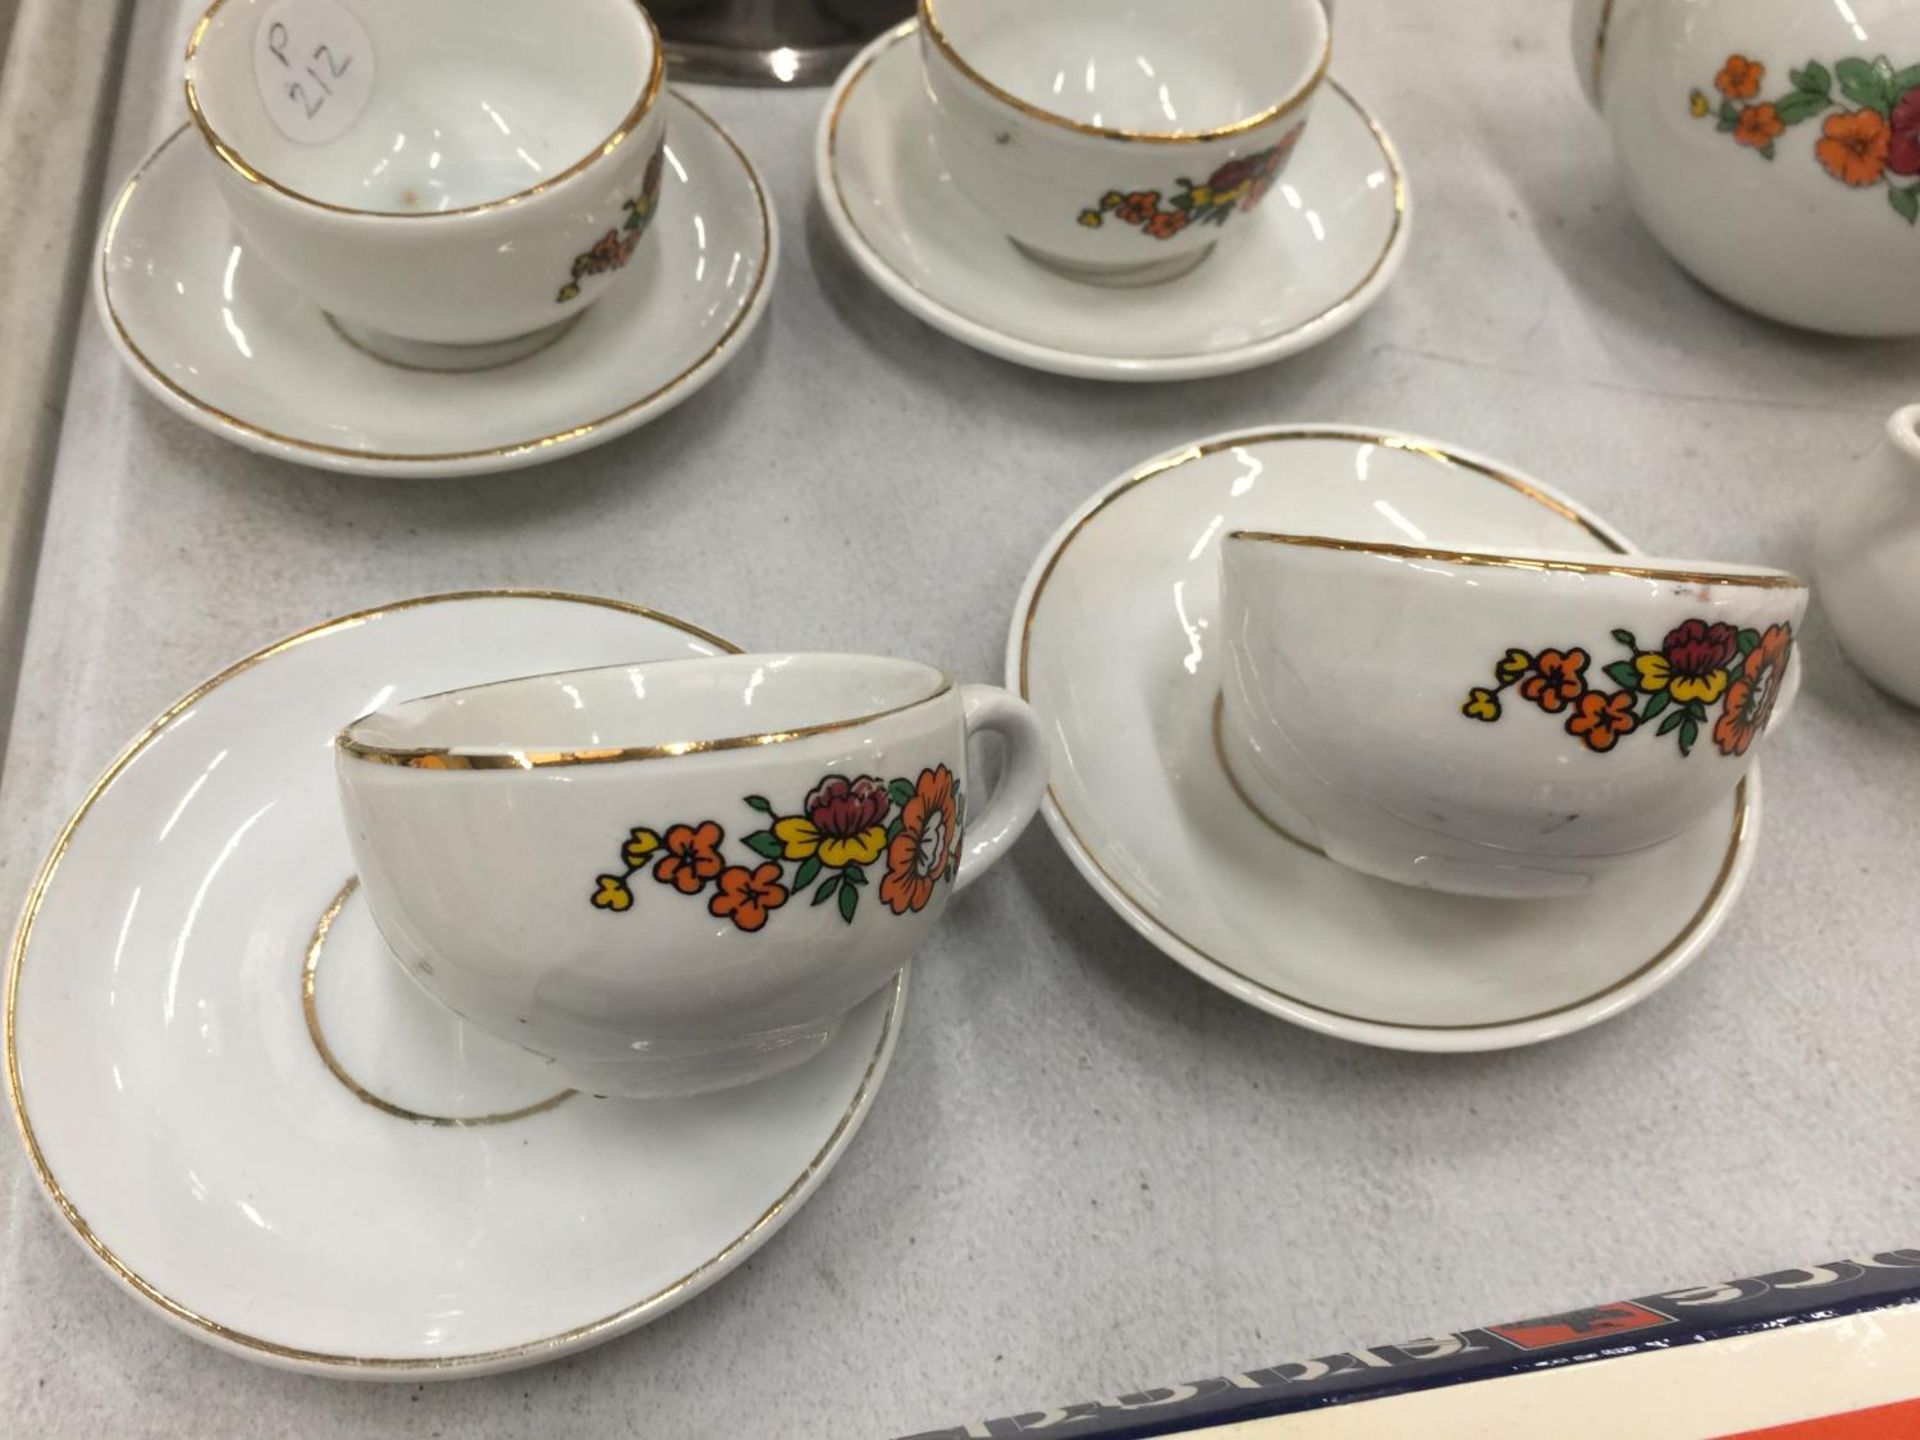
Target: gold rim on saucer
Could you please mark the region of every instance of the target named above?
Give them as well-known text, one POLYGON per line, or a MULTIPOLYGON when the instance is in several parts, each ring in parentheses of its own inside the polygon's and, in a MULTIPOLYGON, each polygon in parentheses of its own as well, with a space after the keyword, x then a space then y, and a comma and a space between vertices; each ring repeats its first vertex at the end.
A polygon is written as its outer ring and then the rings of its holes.
POLYGON ((1331 537, 1234 529, 1226 539, 1370 554, 1392 558, 1428 560, 1465 566, 1514 569, 1537 573, 1566 573, 1664 581, 1692 585, 1719 585, 1755 588, 1806 589, 1806 582, 1785 571, 1756 574, 1692 571, 1645 566, 1598 563, 1412 546, 1393 542, 1368 542, 1331 537))
POLYGON ((637 100, 612 132, 589 153, 562 170, 525 189, 481 203, 443 211, 403 212, 368 210, 325 201, 303 193, 259 171, 216 131, 202 109, 193 73, 193 64, 203 39, 227 0, 213 0, 191 32, 186 51, 185 97, 191 118, 210 148, 228 167, 250 183, 261 185, 296 202, 330 212, 372 218, 408 220, 430 220, 477 214, 509 206, 547 191, 587 169, 598 160, 613 154, 638 126, 655 103, 664 88, 665 65, 662 38, 649 12, 637 2, 634 7, 650 33, 653 60, 649 76, 637 100))
POLYGON ((743 324, 756 313, 773 267, 775 240, 770 208, 759 174, 731 134, 698 105, 677 90, 669 98, 685 106, 712 129, 735 155, 754 194, 760 221, 761 264, 736 314, 711 345, 682 371, 657 388, 610 413, 557 432, 488 448, 445 452, 387 452, 322 443, 285 434, 245 421, 190 393, 159 366, 136 343, 114 305, 110 261, 120 223, 147 170, 191 127, 184 124, 150 153, 126 183, 110 212, 100 242, 98 282, 101 301, 120 345, 150 385, 226 429, 288 450, 383 466, 422 467, 484 459, 504 460, 576 442, 653 405, 712 364, 734 339, 743 324))
MULTIPOLYGON (((1291 338, 1324 324, 1350 306, 1369 289, 1395 253, 1405 228, 1408 199, 1406 179, 1399 155, 1383 127, 1338 80, 1328 75, 1325 86, 1351 108, 1377 143, 1391 181, 1394 217, 1379 253, 1357 283, 1318 313, 1294 325, 1232 349, 1264 351, 1285 345, 1291 338)), ((915 34, 920 22, 909 18, 875 42, 871 53, 842 80, 828 121, 827 160, 834 198, 840 211, 872 261, 894 279, 923 298, 926 303, 973 331, 990 328, 960 313, 886 261, 860 225, 856 207, 850 202, 842 183, 839 148, 841 122, 859 84, 889 51, 915 34)), ((1096 357, 1116 365, 1173 366, 1212 359, 1225 352, 1201 351, 1171 356, 1096 357)), ((1063 355, 1071 353, 1037 341, 1019 340, 1028 349, 1063 355)))
POLYGON ((919 16, 931 41, 966 80, 1028 117, 1075 132, 1114 141, 1156 144, 1191 144, 1230 138, 1260 127, 1285 116, 1308 100, 1327 72, 1331 56, 1332 27, 1329 21, 1320 56, 1311 74, 1282 100, 1251 116, 1220 126, 1194 131, 1143 131, 1095 125, 1045 110, 1009 92, 980 73, 958 51, 940 25, 933 0, 918 0, 919 16))
MULTIPOLYGON (((1433 1033, 1499 1032, 1581 1010, 1637 983, 1688 944, 1715 913, 1734 875, 1743 844, 1751 829, 1752 803, 1750 780, 1743 779, 1734 793, 1732 822, 1727 848, 1707 894, 1689 918, 1655 954, 1595 992, 1534 1014, 1458 1024, 1431 1024, 1389 1020, 1342 1011, 1283 991, 1234 967, 1166 923, 1156 910, 1121 882, 1090 846, 1053 785, 1047 786, 1047 809, 1066 829, 1078 858, 1100 876, 1108 888, 1162 935, 1253 992, 1301 1012, 1385 1030, 1433 1033)), ((1611 552, 1623 555, 1632 553, 1612 534, 1568 504, 1526 480, 1443 447, 1406 437, 1336 427, 1235 433, 1145 463, 1105 495, 1054 544, 1022 618, 1019 666, 1019 696, 1032 704, 1029 676, 1033 631, 1039 606, 1061 559, 1089 524, 1112 504, 1145 483, 1220 451, 1270 442, 1329 440, 1356 442, 1416 453, 1506 486, 1581 526, 1611 552)), ((1215 752, 1233 792, 1262 823, 1302 849, 1317 849, 1280 829, 1246 799, 1216 743, 1215 752)))
POLYGON ((931 692, 902 704, 852 718, 785 730, 719 738, 622 747, 600 747, 566 750, 499 749, 481 750, 470 747, 392 747, 351 739, 349 733, 373 716, 363 716, 346 727, 334 740, 339 751, 356 759, 380 765, 439 771, 527 770, 675 758, 731 750, 778 745, 858 727, 909 712, 946 696, 956 688, 950 676, 938 671, 938 684, 931 692))
POLYGON ((83 821, 106 790, 178 718, 214 690, 265 661, 317 637, 398 612, 441 603, 500 598, 548 600, 617 610, 665 624, 735 654, 739 648, 696 626, 651 608, 602 597, 529 589, 496 589, 442 593, 396 602, 334 618, 279 640, 226 668, 168 708, 137 735, 89 789, 59 833, 29 891, 10 954, 5 996, 4 1030, 8 1100, 34 1171, 56 1210, 77 1238, 116 1278, 175 1321, 222 1344, 310 1366, 360 1372, 440 1372, 484 1369, 570 1348, 576 1343, 630 1328, 703 1281, 780 1221, 797 1196, 819 1173, 868 1103, 898 1022, 905 975, 896 978, 876 1045, 845 1112, 791 1185, 743 1231, 713 1255, 671 1283, 621 1309, 552 1336, 484 1352, 413 1357, 347 1355, 301 1349, 241 1331, 199 1313, 165 1293, 123 1261, 93 1229, 65 1193, 41 1149, 23 1091, 16 1034, 18 995, 37 915, 57 871, 83 821))

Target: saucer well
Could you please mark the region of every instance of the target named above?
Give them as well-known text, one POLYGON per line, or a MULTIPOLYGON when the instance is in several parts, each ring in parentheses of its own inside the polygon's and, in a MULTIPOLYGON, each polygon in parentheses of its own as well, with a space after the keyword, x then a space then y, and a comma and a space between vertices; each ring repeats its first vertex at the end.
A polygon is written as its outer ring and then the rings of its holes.
POLYGON ((1171 380, 1226 374, 1271 362, 1325 340, 1356 320, 1388 286, 1405 253, 1410 207, 1401 163, 1385 132, 1345 89, 1329 79, 1290 168, 1266 204, 1246 218, 1254 232, 1224 239, 1216 252, 1188 273, 1155 285, 1127 289, 1094 286, 1062 276, 1025 258, 943 171, 933 147, 916 39, 918 21, 909 21, 875 40, 838 80, 821 117, 814 151, 820 204, 842 244, 875 285, 920 319, 966 344, 1019 364, 1073 376, 1117 380, 1171 380), (1237 263, 1229 244, 1235 241, 1264 251, 1260 264, 1237 263))
POLYGON ((1618 531, 1552 490, 1502 465, 1427 441, 1356 427, 1299 427, 1221 435, 1154 458, 1106 487, 1066 521, 1037 558, 1015 609, 1007 651, 1008 685, 1039 710, 1055 745, 1054 777, 1042 813, 1082 874, 1135 929, 1180 964, 1246 1002, 1312 1030, 1389 1048, 1446 1052, 1506 1048, 1562 1036, 1615 1015, 1655 991, 1698 955, 1729 912, 1749 871, 1761 817, 1759 771, 1689 832, 1637 856, 1575 898, 1546 901, 1477 900, 1402 886, 1345 869, 1259 815, 1239 794, 1216 741, 1223 657, 1217 628, 1219 544, 1226 532, 1246 528, 1384 541, 1634 554, 1618 531))
POLYGON ((859 1006, 824 1053, 772 1084, 644 1106, 561 1091, 538 1058, 463 1025, 414 986, 389 956, 358 893, 334 791, 332 736, 337 727, 391 697, 560 668, 716 654, 734 647, 684 622, 616 602, 522 591, 428 597, 333 620, 244 659, 167 710, 114 762, 67 824, 31 891, 14 945, 6 995, 9 1095, 35 1170, 66 1225, 108 1272, 167 1319, 217 1347, 279 1366, 339 1377, 421 1379, 499 1371, 567 1354, 647 1323, 729 1272, 793 1216, 848 1146, 883 1078, 895 1037, 905 979, 859 1006))
POLYGON ((772 208, 751 163, 727 133, 691 101, 670 92, 667 156, 658 218, 630 263, 638 271, 539 353, 494 368, 455 373, 407 368, 363 351, 267 265, 234 230, 218 192, 215 166, 189 125, 172 134, 137 169, 108 215, 94 284, 96 308, 136 379, 170 408, 211 432, 266 454, 326 469, 369 475, 428 477, 501 471, 545 462, 629 432, 695 394, 736 356, 765 309, 776 265, 777 235, 772 208))

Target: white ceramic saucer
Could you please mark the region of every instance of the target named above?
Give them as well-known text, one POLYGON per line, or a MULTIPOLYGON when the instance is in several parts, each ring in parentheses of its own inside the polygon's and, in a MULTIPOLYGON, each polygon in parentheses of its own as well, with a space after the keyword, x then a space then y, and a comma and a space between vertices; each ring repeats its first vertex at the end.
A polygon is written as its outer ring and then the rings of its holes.
POLYGON ((1054 273, 1023 257, 941 170, 929 132, 914 20, 879 37, 846 69, 827 102, 816 139, 816 181, 822 208, 847 251, 880 289, 928 324, 978 349, 1033 368, 1089 378, 1146 381, 1215 376, 1261 365, 1316 344, 1351 324, 1387 288, 1405 252, 1410 207, 1399 159, 1384 131, 1345 89, 1329 80, 1284 180, 1238 240, 1278 258, 1234 265, 1228 236, 1212 256, 1180 278, 1135 290, 1092 286, 1054 273))
POLYGON ((377 358, 354 345, 237 237, 219 195, 213 164, 189 125, 174 133, 134 173, 107 218, 94 285, 97 310, 134 375, 167 406, 215 434, 264 453, 318 467, 360 474, 427 477, 492 472, 541 463, 629 432, 696 393, 736 356, 765 308, 777 262, 774 215, 751 163, 722 128, 688 99, 671 92, 666 166, 658 218, 630 264, 641 272, 593 307, 545 351, 494 369, 453 373, 408 369, 377 358))
POLYGON ((1337 1036, 1392 1048, 1449 1052, 1501 1048, 1562 1036, 1617 1014, 1662 986, 1699 953, 1735 902, 1758 842, 1760 774, 1687 833, 1642 855, 1577 898, 1538 902, 1478 900, 1407 888, 1350 871, 1274 829, 1240 798, 1221 761, 1214 730, 1222 662, 1216 628, 1220 536, 1238 527, 1419 543, 1632 552, 1619 532, 1550 489, 1495 463, 1427 442, 1354 427, 1289 427, 1216 437, 1161 456, 1113 482, 1074 514, 1039 554, 1014 613, 1007 654, 1008 685, 1038 708, 1056 745, 1053 781, 1043 813, 1081 872, 1131 925, 1174 959, 1231 994, 1282 1018, 1337 1036))
POLYGON ((775 1232, 812 1193, 857 1131, 887 1067, 903 988, 885 991, 852 1014, 827 1052, 773 1084, 648 1105, 558 1093, 542 1062, 457 1022, 401 976, 357 895, 333 789, 331 735, 337 726, 394 696, 561 668, 714 653, 733 648, 692 626, 612 601, 503 593, 431 597, 332 621, 243 660, 168 710, 107 770, 63 832, 31 893, 13 951, 6 1003, 10 1096, 36 1171, 73 1233, 120 1283, 198 1338, 256 1360, 332 1376, 418 1379, 507 1369, 574 1351, 646 1323, 721 1277, 775 1232))

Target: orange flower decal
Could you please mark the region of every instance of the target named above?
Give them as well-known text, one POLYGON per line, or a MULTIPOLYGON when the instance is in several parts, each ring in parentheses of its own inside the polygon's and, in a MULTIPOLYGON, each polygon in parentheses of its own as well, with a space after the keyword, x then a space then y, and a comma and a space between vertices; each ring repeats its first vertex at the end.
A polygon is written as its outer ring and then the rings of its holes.
POLYGON ((1580 697, 1566 723, 1568 733, 1578 736, 1592 751, 1605 752, 1611 749, 1620 737, 1632 732, 1637 727, 1636 696, 1624 691, 1608 694, 1590 689, 1580 697))
POLYGON ((718 824, 708 821, 697 826, 675 825, 667 830, 664 842, 667 853, 655 865, 654 878, 661 883, 670 883, 683 894, 696 894, 711 880, 720 875, 726 865, 718 851, 724 832, 718 824))
POLYGON ((738 929, 749 932, 759 931, 766 923, 769 913, 785 904, 790 896, 788 890, 780 883, 784 875, 781 865, 769 861, 752 870, 739 866, 726 868, 721 874, 715 893, 709 902, 709 912, 717 918, 730 918, 738 929))
POLYGON ((900 828, 889 845, 886 857, 887 871, 879 890, 880 899, 897 914, 923 910, 933 895, 935 882, 957 869, 960 840, 960 819, 953 777, 945 765, 922 771, 912 794, 902 808, 900 828))
POLYGON ((1535 659, 1533 673, 1520 683, 1522 696, 1549 713, 1556 713, 1579 698, 1586 688, 1583 674, 1590 658, 1583 649, 1574 648, 1564 652, 1551 649, 1542 650, 1535 659))
POLYGON ((1830 66, 1814 59, 1788 72, 1790 88, 1765 101, 1758 99, 1767 68, 1737 53, 1729 58, 1715 81, 1718 103, 1697 87, 1689 92, 1689 112, 1697 119, 1714 119, 1717 129, 1770 162, 1776 159, 1779 136, 1819 117, 1819 137, 1812 146, 1813 157, 1830 177, 1852 190, 1882 192, 1892 210, 1910 226, 1920 226, 1920 146, 1920 63, 1901 68, 1887 56, 1842 58, 1830 66))
POLYGON ((1179 176, 1176 182, 1179 188, 1163 198, 1162 191, 1150 190, 1127 193, 1112 189, 1102 196, 1098 208, 1088 207, 1077 212, 1078 223, 1089 228, 1099 228, 1108 214, 1124 224, 1140 227, 1148 237, 1165 241, 1192 225, 1221 224, 1237 210, 1254 210, 1283 171, 1305 128, 1302 122, 1269 148, 1223 162, 1202 182, 1179 176))
POLYGON ((1864 109, 1828 117, 1823 126, 1824 137, 1815 146, 1816 157, 1829 173, 1847 185, 1858 188, 1874 184, 1882 178, 1892 146, 1893 133, 1886 120, 1876 111, 1864 109))
POLYGON ((1690 618, 1671 628, 1658 650, 1643 649, 1631 631, 1616 628, 1611 635, 1629 654, 1602 667, 1617 689, 1601 690, 1587 684, 1588 652, 1580 648, 1529 650, 1511 648, 1491 666, 1493 683, 1471 686, 1459 710, 1469 720, 1493 725, 1505 717, 1500 695, 1517 685, 1523 697, 1548 713, 1568 712, 1563 728, 1593 753, 1610 753, 1621 738, 1658 723, 1658 736, 1672 735, 1683 758, 1711 723, 1717 746, 1726 755, 1744 754, 1772 711, 1792 641, 1791 626, 1783 623, 1760 629, 1737 629, 1727 622, 1690 618), (1713 724, 1709 707, 1724 697, 1725 713, 1713 724))
POLYGON ((1766 72, 1766 67, 1739 54, 1730 55, 1716 78, 1714 87, 1728 99, 1739 101, 1749 100, 1757 95, 1766 72))
POLYGON ((1747 106, 1741 111, 1735 129, 1735 137, 1738 143, 1758 149, 1767 149, 1787 128, 1779 116, 1776 106, 1770 102, 1747 106))
POLYGON ((869 866, 883 860, 889 871, 878 893, 897 916, 922 910, 931 902, 937 882, 957 879, 965 797, 952 771, 944 763, 921 772, 918 782, 867 775, 828 774, 807 791, 800 813, 784 815, 765 795, 745 795, 741 803, 762 816, 765 828, 734 836, 733 844, 757 856, 732 865, 721 852, 726 833, 717 821, 629 829, 619 847, 624 869, 595 876, 590 902, 597 911, 624 915, 639 906, 634 881, 651 869, 655 880, 686 896, 706 895, 709 913, 745 932, 757 932, 796 895, 811 893, 810 911, 832 903, 841 923, 852 926, 870 889, 869 866))
POLYGON ((1783 624, 1770 626, 1747 655, 1741 675, 1727 689, 1723 713, 1713 727, 1714 744, 1726 755, 1744 755, 1770 719, 1781 687, 1792 646, 1791 626, 1783 624))

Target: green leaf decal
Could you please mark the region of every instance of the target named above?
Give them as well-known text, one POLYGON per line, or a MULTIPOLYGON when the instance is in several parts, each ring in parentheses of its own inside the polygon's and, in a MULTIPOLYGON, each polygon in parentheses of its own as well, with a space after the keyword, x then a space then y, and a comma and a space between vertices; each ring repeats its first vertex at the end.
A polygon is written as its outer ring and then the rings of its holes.
POLYGON ((765 797, 758 795, 745 796, 745 803, 750 807, 763 813, 770 815, 774 814, 772 805, 765 797))
POLYGON ((742 843, 759 855, 766 859, 777 860, 784 856, 784 845, 769 831, 759 831, 744 837, 742 843))
POLYGON ((1883 58, 1874 64, 1857 58, 1842 59, 1835 67, 1842 93, 1858 105, 1875 110, 1885 117, 1891 111, 1891 98, 1888 91, 1892 75, 1891 66, 1883 58))
POLYGON ((896 817, 886 830, 886 840, 889 845, 899 834, 904 823, 900 818, 896 817))
POLYGON ((1635 666, 1630 661, 1618 661, 1605 666, 1605 673, 1619 685, 1630 692, 1638 688, 1639 676, 1635 666))
POLYGON ((1668 707, 1671 697, 1667 691, 1663 690, 1654 693, 1649 700, 1640 717, 1641 723, 1645 723, 1659 714, 1668 707))
POLYGON ((855 886, 865 886, 868 882, 864 869, 856 863, 843 867, 842 874, 847 884, 855 886))
POLYGON ((811 903, 816 906, 824 903, 831 898, 835 891, 841 887, 841 877, 838 873, 823 882, 815 892, 811 903))
POLYGON ((1757 647, 1760 641, 1760 633, 1754 629, 1746 629, 1739 632, 1737 639, 1738 647, 1742 655, 1748 654, 1757 647))
POLYGON ((1692 715, 1687 715, 1681 728, 1679 742, 1682 755, 1688 755, 1698 736, 1698 726, 1692 715))
POLYGON ((1832 84, 1832 75, 1826 67, 1817 61, 1810 61, 1802 70, 1790 72, 1790 78, 1799 90, 1810 95, 1817 95, 1824 100, 1829 97, 1832 84))
POLYGON ((1920 220, 1920 185, 1909 189, 1888 188, 1889 204, 1911 225, 1920 220))
POLYGON ((1920 86, 1920 63, 1897 72, 1893 75, 1889 86, 1896 104, 1909 91, 1920 86))
POLYGON ((1635 637, 1632 632, 1622 629, 1616 629, 1611 632, 1614 639, 1623 645, 1637 652, 1639 648, 1635 637))
POLYGON ((859 895, 857 890, 851 886, 841 886, 838 908, 844 922, 851 924, 859 902, 859 895))
POLYGON ((1678 727, 1686 721, 1687 716, 1684 710, 1676 710, 1673 714, 1669 715, 1659 728, 1657 734, 1666 735, 1678 727))
POLYGON ((895 779, 888 784, 888 792, 895 804, 905 805, 916 794, 914 785, 909 781, 902 779, 895 779))
POLYGON ((806 889, 818 876, 822 868, 822 863, 817 854, 806 859, 800 867, 794 879, 792 888, 797 891, 806 889))
POLYGON ((1786 125, 1797 125, 1830 106, 1832 102, 1825 94, 1815 94, 1803 91, 1791 94, 1781 100, 1776 107, 1778 118, 1786 125))

